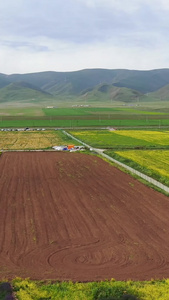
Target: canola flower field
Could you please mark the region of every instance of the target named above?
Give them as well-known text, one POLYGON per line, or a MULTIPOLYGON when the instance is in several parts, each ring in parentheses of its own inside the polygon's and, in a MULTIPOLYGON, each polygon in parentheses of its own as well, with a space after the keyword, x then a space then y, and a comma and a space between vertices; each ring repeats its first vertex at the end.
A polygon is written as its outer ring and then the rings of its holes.
POLYGON ((139 164, 140 166, 145 167, 150 169, 150 173, 151 171, 151 170, 163 176, 167 177, 169 180, 169 150, 151 150, 153 151, 145 150, 132 150, 130 151, 115 151, 115 153, 125 158, 133 161, 139 164))
MULTIPOLYGON (((154 280, 141 282, 137 281, 117 281, 113 279, 110 281, 93 282, 85 283, 62 282, 44 282, 32 281, 28 279, 23 279, 17 278, 12 281, 13 292, 15 296, 19 300, 58 300, 62 299, 69 300, 97 300, 110 299, 123 300, 127 299, 136 300, 168 300, 169 290, 169 279, 159 280, 154 280)), ((11 292, 0 292, 0 300, 10 299, 11 292)), ((2 284, 0 283, 0 289, 2 284)))
POLYGON ((117 134, 124 137, 125 136, 137 139, 141 139, 144 142, 151 143, 151 144, 164 146, 165 145, 169 145, 169 131, 150 131, 130 130, 132 131, 126 130, 121 130, 123 131, 118 131, 117 134))
POLYGON ((151 177, 164 184, 165 185, 169 186, 169 150, 133 150, 115 151, 109 150, 105 152, 110 156, 117 160, 122 162, 127 165, 151 177))
POLYGON ((124 148, 132 148, 130 149, 139 148, 169 148, 169 131, 151 130, 95 130, 72 130, 74 131, 69 131, 72 135, 78 138, 84 142, 94 147, 101 148, 111 148, 115 149, 124 148))

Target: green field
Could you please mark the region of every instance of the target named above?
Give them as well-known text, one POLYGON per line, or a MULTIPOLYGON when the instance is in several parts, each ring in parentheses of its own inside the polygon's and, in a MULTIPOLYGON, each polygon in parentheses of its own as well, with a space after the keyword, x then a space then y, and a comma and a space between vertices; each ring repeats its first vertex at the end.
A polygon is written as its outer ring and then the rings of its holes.
POLYGON ((93 147, 106 149, 109 148, 115 149, 138 148, 169 148, 169 131, 153 130, 116 130, 112 131, 108 130, 71 130, 70 133, 74 136, 93 147))
POLYGON ((109 126, 122 127, 138 127, 142 126, 144 127, 155 126, 153 127, 169 126, 169 113, 168 109, 160 109, 157 107, 153 108, 148 107, 123 107, 125 106, 117 107, 90 107, 92 106, 84 107, 72 107, 44 108, 36 107, 20 108, 19 106, 15 108, 9 107, 0 109, 0 128, 29 127, 65 127, 69 128, 88 127, 105 127, 109 126))
MULTIPOLYGON (((112 280, 111 281, 95 282, 86 283, 58 282, 54 283, 50 282, 43 282, 31 281, 28 279, 24 280, 17 278, 12 281, 12 285, 16 296, 18 300, 58 300, 62 299, 67 300, 123 300, 162 300, 168 300, 169 288, 169 280, 153 280, 145 282, 135 282, 129 281, 125 282, 112 280)), ((4 293, 0 292, 0 299, 4 300, 6 295, 11 293, 4 293)))
POLYGON ((0 128, 5 128, 38 127, 53 127, 57 128, 62 127, 71 128, 86 127, 101 127, 101 128, 110 126, 115 127, 129 127, 127 128, 136 127, 140 127, 149 128, 151 127, 160 128, 163 126, 169 127, 169 119, 165 119, 159 120, 153 119, 148 121, 144 119, 134 119, 132 120, 128 119, 122 120, 124 119, 109 119, 105 120, 100 118, 101 119, 55 119, 51 118, 47 119, 40 119, 36 118, 28 119, 16 119, 12 118, 14 119, 8 119, 4 120, 0 119, 0 128))
POLYGON ((113 108, 107 107, 74 107, 72 108, 53 108, 51 109, 47 108, 43 109, 44 114, 47 116, 80 116, 105 114, 105 115, 124 114, 129 114, 134 115, 132 114, 154 115, 168 115, 168 113, 163 112, 151 111, 145 110, 141 110, 132 108, 122 107, 124 108, 118 107, 113 108))

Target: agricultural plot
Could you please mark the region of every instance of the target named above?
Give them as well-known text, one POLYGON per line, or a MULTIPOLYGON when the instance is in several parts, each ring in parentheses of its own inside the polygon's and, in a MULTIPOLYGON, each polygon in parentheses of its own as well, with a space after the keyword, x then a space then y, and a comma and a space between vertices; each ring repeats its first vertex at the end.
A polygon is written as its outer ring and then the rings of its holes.
POLYGON ((153 178, 169 186, 169 151, 167 150, 137 150, 125 151, 115 151, 114 153, 110 151, 110 153, 108 150, 108 154, 121 161, 122 161, 127 164, 153 178))
POLYGON ((125 280, 129 279, 138 280, 162 279, 169 277, 168 265, 169 261, 169 241, 168 237, 169 229, 169 220, 168 216, 169 202, 167 197, 145 186, 136 180, 97 157, 78 153, 34 152, 6 152, 0 156, 0 203, 1 207, 0 230, 0 280, 17 276, 24 278, 84 281, 95 281, 114 278, 118 280, 125 280))
MULTIPOLYGON (((67 108, 64 100, 65 107, 61 107, 59 103, 57 108, 52 108, 32 107, 32 104, 28 107, 6 108, 2 107, 0 114, 0 128, 36 127, 47 127, 51 128, 56 127, 60 128, 61 127, 73 128, 84 127, 102 127, 113 126, 120 127, 125 126, 129 127, 136 126, 154 126, 158 127, 163 126, 169 126, 169 121, 168 114, 166 109, 159 110, 159 108, 154 109, 150 108, 138 107, 120 107, 121 103, 116 107, 109 103, 108 107, 96 107, 94 103, 94 107, 89 106, 85 107, 79 107, 81 103, 75 107, 70 107, 70 101, 67 108)), ((63 106, 63 102, 60 104, 63 106)), ((104 104, 106 106, 105 101, 104 104)))
POLYGON ((169 131, 161 131, 131 130, 116 130, 112 131, 108 130, 87 130, 79 131, 81 130, 75 131, 70 131, 70 133, 76 137, 88 144, 94 147, 101 148, 157 148, 169 148, 169 131))
POLYGON ((78 116, 97 115, 107 115, 126 114, 132 115, 133 114, 154 115, 159 116, 168 115, 167 113, 154 111, 150 110, 151 111, 145 110, 145 111, 137 109, 126 108, 114 107, 92 107, 88 106, 90 107, 86 107, 60 108, 55 108, 49 109, 47 108, 43 109, 43 113, 47 116, 78 116))
POLYGON ((8 109, 2 109, 0 115, 0 128, 4 128, 9 127, 9 128, 28 127, 65 127, 70 128, 87 127, 102 127, 113 126, 120 127, 125 126, 129 127, 136 126, 157 126, 168 126, 169 124, 168 113, 160 112, 150 109, 145 110, 137 108, 119 107, 82 107, 48 108, 33 108, 28 108, 8 109))
POLYGON ((6 117, 24 117, 24 118, 31 117, 39 117, 44 115, 44 113, 42 109, 38 107, 25 107, 27 108, 20 107, 16 107, 18 106, 11 108, 11 105, 10 108, 0 108, 0 118, 1 120, 6 117))
MULTIPOLYGON (((146 120, 142 119, 138 120, 138 119, 129 120, 113 119, 109 119, 109 117, 108 116, 106 120, 104 116, 87 116, 84 120, 84 116, 79 116, 75 118, 74 116, 58 116, 57 118, 51 117, 49 115, 48 119, 44 118, 39 119, 29 118, 28 120, 21 118, 13 118, 7 119, 7 118, 0 120, 0 128, 5 128, 10 127, 8 128, 29 127, 52 127, 50 128, 57 127, 66 127, 70 128, 87 127, 99 127, 114 126, 118 127, 125 126, 147 126, 146 120)), ((160 121, 154 119, 149 122, 148 126, 158 126, 159 122, 160 121)), ((162 121, 164 122, 160 125, 169 125, 169 120, 167 119, 162 121)))
MULTIPOLYGON (((0 149, 7 150, 12 150, 41 149, 45 149, 50 148, 53 146, 57 145, 72 144, 72 139, 66 136, 60 131, 56 131, 52 130, 54 131, 28 131, 10 132, 6 132, 0 131, 0 149)), ((77 144, 78 143, 73 141, 73 143, 77 144)))
POLYGON ((141 139, 143 143, 147 143, 147 145, 164 146, 169 146, 169 131, 149 131, 131 130, 132 131, 127 130, 123 130, 117 132, 118 135, 127 137, 137 139, 141 139))
POLYGON ((153 116, 153 118, 147 121, 144 116, 140 115, 140 117, 136 116, 128 116, 123 117, 117 115, 112 117, 108 115, 96 115, 92 115, 84 116, 85 115, 77 116, 62 116, 52 117, 52 116, 37 118, 31 118, 27 119, 15 117, 11 118, 4 118, 0 119, 0 128, 4 128, 9 127, 9 128, 28 127, 66 127, 70 128, 87 127, 105 127, 109 126, 122 127, 143 127, 147 128, 149 126, 153 126, 159 128, 163 126, 169 126, 169 120, 167 115, 165 118, 159 120, 153 116))

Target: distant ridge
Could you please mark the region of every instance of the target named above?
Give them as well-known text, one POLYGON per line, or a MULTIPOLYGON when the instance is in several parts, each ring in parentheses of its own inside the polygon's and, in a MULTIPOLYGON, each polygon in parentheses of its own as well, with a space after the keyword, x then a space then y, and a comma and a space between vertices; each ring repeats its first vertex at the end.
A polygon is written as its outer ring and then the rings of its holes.
MULTIPOLYGON (((104 101, 104 99, 109 99, 127 102, 131 102, 140 97, 139 99, 146 98, 148 102, 151 97, 158 99, 163 91, 162 89, 169 85, 169 69, 159 69, 147 71, 143 71, 122 69, 85 69, 80 71, 68 72, 57 72, 51 71, 23 74, 11 74, 13 75, 0 74, 0 102, 13 101, 19 99, 34 99, 39 101, 45 97, 49 98, 53 96, 55 98, 65 99, 68 97, 77 97, 83 99, 85 94, 86 99, 94 99, 100 101, 104 101), (149 96, 144 97, 145 93, 149 96)), ((164 99, 168 99, 167 92, 164 99)))

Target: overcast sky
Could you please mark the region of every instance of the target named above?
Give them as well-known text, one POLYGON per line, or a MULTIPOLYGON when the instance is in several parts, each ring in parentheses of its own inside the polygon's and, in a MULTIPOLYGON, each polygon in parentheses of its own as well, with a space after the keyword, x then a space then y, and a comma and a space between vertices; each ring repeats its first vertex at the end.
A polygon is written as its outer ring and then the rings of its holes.
POLYGON ((44 71, 71 71, 89 68, 128 69, 146 70, 162 68, 169 68, 169 0, 14 0, 0 0, 0 73, 10 74, 13 73, 26 73, 44 71))

